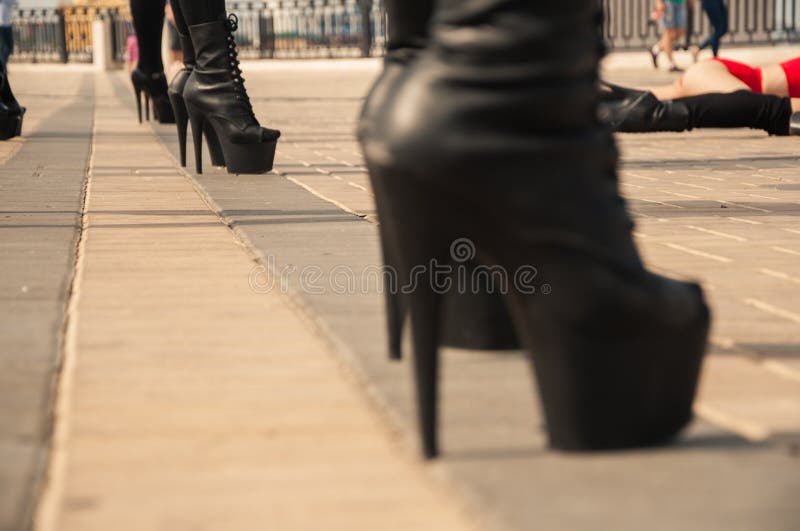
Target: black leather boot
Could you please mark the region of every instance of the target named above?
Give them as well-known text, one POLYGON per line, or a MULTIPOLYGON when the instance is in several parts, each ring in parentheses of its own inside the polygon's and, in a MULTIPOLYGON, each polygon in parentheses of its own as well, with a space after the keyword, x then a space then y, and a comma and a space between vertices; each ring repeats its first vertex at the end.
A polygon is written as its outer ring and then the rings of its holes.
POLYGON ((20 105, 12 92, 6 71, 5 66, 0 63, 0 140, 6 140, 21 135, 24 116, 26 112, 26 108, 20 105))
POLYGON ((710 317, 699 287, 653 275, 644 269, 631 235, 633 225, 619 194, 616 172, 617 153, 610 130, 597 119, 597 69, 600 55, 595 26, 598 4, 593 0, 566 0, 562 2, 519 2, 515 0, 439 0, 433 20, 431 43, 402 75, 388 105, 374 115, 370 132, 362 141, 373 180, 381 182, 377 209, 395 219, 401 281, 415 287, 409 293, 419 420, 424 455, 437 456, 437 419, 438 349, 444 304, 431 263, 453 264, 452 245, 468 240, 475 246, 477 259, 509 278, 508 302, 517 332, 533 362, 552 447, 567 450, 624 448, 662 443, 676 434, 690 419, 710 317))
MULTIPOLYGON (((386 0, 384 4, 388 15, 388 39, 383 71, 376 81, 366 99, 359 122, 358 135, 361 140, 379 135, 381 130, 373 130, 373 117, 386 105, 391 104, 392 94, 406 70, 428 43, 428 28, 433 8, 433 0, 386 0)), ((492 293, 493 287, 488 282, 451 294, 447 297, 448 312, 441 339, 441 344, 457 348, 491 350, 518 349, 519 345, 505 305, 499 293, 492 293)), ((389 349, 390 359, 401 360, 403 326, 407 311, 407 297, 397 291, 387 288, 385 292, 389 349)), ((387 208, 381 211, 380 228, 385 264, 390 272, 397 271, 400 249, 397 242, 395 226, 399 221, 391 217, 387 208)), ((372 179, 373 192, 377 195, 384 195, 380 179, 372 179)), ((460 265, 474 274, 475 263, 471 261, 460 265)))
POLYGON ((678 98, 667 101, 660 101, 650 92, 617 86, 607 83, 601 83, 601 101, 598 112, 601 120, 609 124, 617 132, 628 132, 687 131, 697 128, 749 128, 762 130, 771 135, 782 136, 790 134, 791 98, 755 93, 748 90, 742 90, 729 93, 710 93, 678 98))
MULTIPOLYGON (((176 121, 180 151, 180 160, 181 166, 186 167, 186 150, 188 119, 188 114, 183 97, 183 91, 195 65, 195 55, 194 48, 188 33, 181 33, 182 26, 188 32, 184 22, 179 2, 173 2, 173 11, 175 16, 177 28, 183 54, 183 67, 174 76, 168 87, 168 95, 176 121)), ((209 150, 212 165, 221 167, 225 165, 224 157, 214 129, 209 125, 203 129, 209 150)))
POLYGON ((196 64, 185 85, 183 95, 192 128, 197 172, 202 174, 202 137, 206 127, 210 125, 218 138, 229 173, 265 173, 272 169, 277 140, 280 135, 279 131, 261 127, 254 114, 239 66, 238 54, 233 34, 238 26, 238 18, 232 14, 228 18, 188 27, 196 56, 196 64))
POLYGON ((598 113, 601 120, 611 126, 614 131, 621 132, 683 132, 691 129, 689 110, 685 104, 675 101, 660 101, 655 95, 648 91, 644 91, 623 87, 603 82, 601 86, 601 101, 598 108, 598 113))

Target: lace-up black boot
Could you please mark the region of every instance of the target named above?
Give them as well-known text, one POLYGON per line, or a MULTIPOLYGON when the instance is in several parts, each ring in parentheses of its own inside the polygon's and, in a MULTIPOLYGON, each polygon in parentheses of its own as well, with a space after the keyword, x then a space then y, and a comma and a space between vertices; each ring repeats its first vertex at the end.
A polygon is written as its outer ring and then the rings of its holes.
POLYGON ((271 170, 279 131, 261 127, 253 111, 239 65, 238 53, 233 35, 238 26, 238 18, 232 13, 229 18, 188 26, 196 57, 195 67, 182 91, 191 124, 194 142, 197 172, 202 174, 202 137, 206 127, 210 126, 218 138, 229 173, 264 173, 271 170))

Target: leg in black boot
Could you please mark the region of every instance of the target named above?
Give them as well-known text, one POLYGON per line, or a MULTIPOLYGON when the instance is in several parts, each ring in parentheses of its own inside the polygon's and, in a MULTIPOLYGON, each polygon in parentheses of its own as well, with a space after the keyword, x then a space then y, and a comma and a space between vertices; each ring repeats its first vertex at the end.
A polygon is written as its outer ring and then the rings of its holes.
POLYGON ((26 112, 26 108, 20 105, 16 99, 11 89, 6 68, 4 64, 0 62, 0 140, 6 140, 21 135, 24 116, 26 112))
MULTIPOLYGON (((187 139, 188 115, 183 97, 183 91, 191 73, 195 66, 195 52, 189 33, 188 27, 178 0, 172 0, 171 4, 176 27, 180 39, 183 56, 184 67, 178 71, 170 83, 168 90, 169 99, 172 106, 176 121, 178 133, 180 152, 180 161, 182 166, 186 167, 186 143, 187 139)), ((213 128, 207 127, 204 131, 213 166, 221 166, 225 165, 220 145, 213 128)))
POLYGON ((146 114, 149 120, 149 103, 152 99, 154 118, 161 123, 174 123, 174 118, 167 94, 167 86, 161 54, 161 45, 164 17, 164 2, 157 0, 130 0, 130 7, 139 47, 139 61, 136 69, 132 72, 131 77, 136 95, 139 121, 142 122, 141 95, 145 96, 146 114))
MULTIPOLYGON (((359 123, 359 138, 363 140, 380 134, 379 130, 373 129, 373 117, 391 101, 393 92, 408 67, 429 42, 428 27, 433 9, 433 0, 385 0, 385 5, 388 17, 388 40, 383 72, 373 86, 363 107, 359 123)), ((452 293, 445 302, 448 319, 439 338, 441 344, 460 348, 493 350, 514 349, 519 347, 506 308, 499 293, 487 293, 488 286, 482 286, 478 290, 469 289, 462 293, 452 293)), ((390 359, 401 359, 403 325, 407 312, 408 298, 387 288, 385 291, 390 359)), ((386 207, 381 213, 380 228, 385 264, 390 272, 397 271, 400 249, 397 242, 395 226, 398 222, 386 207)), ((372 179, 373 193, 382 197, 384 193, 381 179, 372 179)), ((473 264, 463 264, 472 271, 473 264)))
MULTIPOLYGON (((598 5, 595 0, 566 0, 560 3, 507 0, 438 0, 429 45, 403 75, 388 105, 374 116, 370 133, 362 141, 372 175, 386 192, 377 197, 379 216, 388 209, 394 218, 402 280, 408 281, 433 260, 449 260, 452 242, 465 238, 474 243, 480 263, 501 268, 511 280, 507 297, 518 335, 530 354, 544 408, 551 447, 567 450, 622 448, 664 443, 689 421, 710 319, 699 287, 650 274, 644 269, 631 235, 632 224, 618 191, 615 147, 609 129, 597 121, 597 73, 599 54, 594 22, 598 5)), ((418 281, 410 294, 420 429, 425 456, 436 456, 437 340, 441 325, 441 294, 430 282, 418 281)))
POLYGON ((183 95, 192 128, 195 150, 195 159, 198 173, 202 173, 202 136, 207 127, 212 127, 221 147, 228 173, 264 173, 271 170, 279 131, 261 127, 254 114, 239 66, 238 53, 233 35, 239 24, 235 15, 225 18, 225 0, 181 0, 181 6, 183 15, 188 25, 196 61, 195 68, 185 85, 183 95))
POLYGON ((750 128, 763 130, 772 135, 784 136, 790 134, 790 119, 792 115, 791 98, 771 95, 757 94, 747 90, 742 90, 731 93, 712 93, 660 101, 650 92, 603 83, 599 116, 617 132, 661 132, 665 131, 680 132, 698 128, 750 128))

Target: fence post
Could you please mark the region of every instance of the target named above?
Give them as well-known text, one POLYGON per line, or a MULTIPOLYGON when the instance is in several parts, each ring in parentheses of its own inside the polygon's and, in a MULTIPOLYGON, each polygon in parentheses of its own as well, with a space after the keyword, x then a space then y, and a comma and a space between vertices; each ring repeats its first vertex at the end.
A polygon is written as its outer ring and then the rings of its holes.
POLYGON ((106 13, 98 13, 92 21, 92 44, 93 62, 95 70, 112 70, 114 63, 113 52, 113 48, 111 40, 111 28, 110 19, 106 13))
POLYGON ((373 42, 372 27, 371 22, 372 0, 358 0, 361 16, 361 25, 362 29, 361 40, 361 57, 370 57, 373 42))
POLYGON ((56 29, 56 44, 58 56, 58 60, 62 63, 68 63, 68 55, 66 37, 66 24, 63 9, 57 9, 55 13, 57 18, 56 29))

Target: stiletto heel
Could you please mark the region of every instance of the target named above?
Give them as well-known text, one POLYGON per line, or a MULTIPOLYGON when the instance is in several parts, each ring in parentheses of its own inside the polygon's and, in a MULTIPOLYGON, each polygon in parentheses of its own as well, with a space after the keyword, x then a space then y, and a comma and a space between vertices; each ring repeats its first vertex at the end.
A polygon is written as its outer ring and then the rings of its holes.
POLYGON ((194 115, 199 114, 203 116, 204 130, 212 158, 223 159, 229 173, 265 173, 272 169, 279 131, 261 127, 255 117, 239 67, 238 53, 233 35, 238 25, 238 19, 232 13, 227 20, 221 20, 190 26, 189 30, 196 54, 194 69, 188 78, 182 95, 191 121, 195 121, 194 115))
POLYGON ((218 137, 213 127, 208 123, 206 123, 204 129, 204 134, 206 141, 206 145, 209 151, 209 156, 213 166, 218 167, 222 167, 226 166, 223 150, 218 137))
POLYGON ((169 96, 176 122, 178 136, 180 155, 180 163, 182 167, 186 167, 187 150, 186 148, 188 123, 189 119, 187 111, 181 95, 170 91, 169 96))
POLYGON ((204 125, 204 118, 202 113, 195 111, 194 113, 187 105, 187 109, 192 130, 196 170, 197 174, 203 174, 202 161, 202 145, 204 125))
MULTIPOLYGON (((178 134, 181 166, 186 168, 187 162, 187 139, 188 113, 183 96, 183 91, 192 69, 187 67, 177 73, 169 87, 168 92, 169 100, 175 117, 178 134)), ((225 163, 220 144, 215 133, 208 123, 204 125, 204 133, 209 151, 211 161, 213 166, 222 167, 225 163)))
POLYGON ((142 118, 143 112, 142 114, 142 109, 141 94, 142 90, 137 87, 135 87, 135 96, 137 107, 138 118, 138 122, 141 124, 143 122, 142 118))
POLYGON ((410 297, 414 352, 414 373, 417 396, 417 409, 423 456, 428 459, 436 457, 439 453, 437 433, 438 417, 439 329, 439 296, 431 291, 423 290, 410 297))
POLYGON ((134 89, 136 97, 138 118, 140 123, 142 123, 142 107, 141 96, 144 95, 144 117, 146 121, 150 121, 150 113, 151 101, 153 108, 153 118, 160 123, 174 123, 175 120, 170 100, 167 93, 167 86, 165 76, 163 72, 149 74, 142 71, 137 68, 131 74, 131 79, 134 89))

